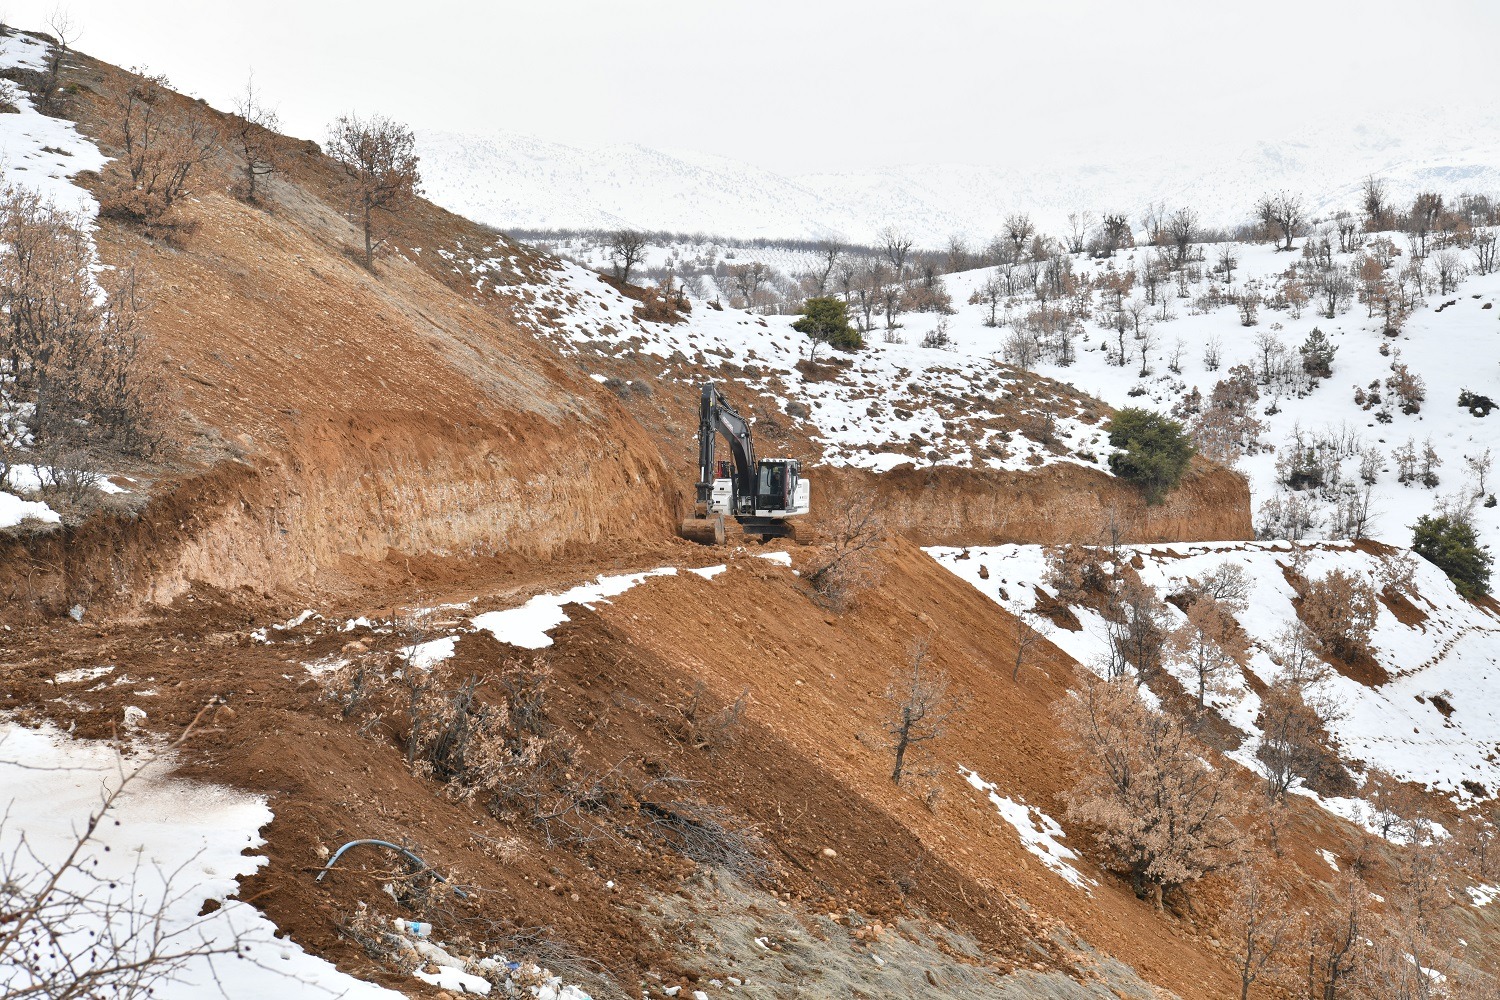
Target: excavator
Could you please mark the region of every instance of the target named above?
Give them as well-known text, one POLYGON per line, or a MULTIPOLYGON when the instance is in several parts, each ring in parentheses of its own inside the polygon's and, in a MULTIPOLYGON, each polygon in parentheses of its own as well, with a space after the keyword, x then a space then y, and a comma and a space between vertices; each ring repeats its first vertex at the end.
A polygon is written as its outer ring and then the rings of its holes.
POLYGON ((693 515, 682 522, 680 533, 686 539, 703 544, 722 544, 725 540, 725 516, 734 517, 746 535, 767 539, 795 536, 793 525, 786 519, 810 512, 810 485, 801 475, 801 464, 793 458, 756 458, 750 425, 727 401, 713 383, 704 383, 701 393, 699 436, 699 478, 693 515), (728 443, 731 461, 716 460, 716 443, 721 433, 728 443))

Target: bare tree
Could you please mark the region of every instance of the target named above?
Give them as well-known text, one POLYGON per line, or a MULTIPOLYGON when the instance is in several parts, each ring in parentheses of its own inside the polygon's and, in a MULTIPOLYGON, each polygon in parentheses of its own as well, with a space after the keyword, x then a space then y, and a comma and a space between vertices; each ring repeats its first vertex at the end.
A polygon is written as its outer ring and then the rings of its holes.
POLYGON ((748 263, 731 266, 729 270, 729 276, 744 302, 747 310, 754 311, 759 308, 761 288, 770 280, 770 268, 763 261, 753 261, 748 263))
POLYGON ((187 183, 192 172, 214 160, 219 142, 219 132, 201 105, 174 97, 164 76, 143 75, 132 78, 122 90, 114 92, 104 131, 107 139, 122 151, 116 162, 126 176, 115 178, 108 186, 102 207, 107 213, 148 222, 160 222, 187 191, 187 183))
POLYGON ((968 270, 971 266, 973 256, 969 249, 967 241, 960 235, 956 234, 949 237, 945 252, 944 265, 948 273, 957 273, 968 270))
POLYGON ((1005 297, 1004 283, 998 274, 990 274, 981 286, 977 287, 970 297, 969 304, 983 305, 988 307, 984 325, 991 328, 999 326, 998 309, 1005 297))
POLYGON ((1441 294, 1446 295, 1454 292, 1465 273, 1464 264, 1458 252, 1452 249, 1444 249, 1432 256, 1441 294))
POLYGON ((946 733, 949 722, 963 707, 960 701, 949 692, 949 682, 945 673, 934 670, 929 662, 930 648, 923 640, 911 648, 908 665, 894 678, 886 693, 886 698, 894 704, 896 710, 886 725, 895 762, 890 780, 898 786, 907 769, 907 756, 912 750, 942 737, 946 733))
POLYGON ((1227 691, 1227 681, 1238 667, 1234 654, 1240 649, 1234 620, 1227 610, 1212 599, 1203 597, 1189 605, 1184 623, 1170 634, 1169 643, 1176 659, 1192 670, 1196 683, 1196 698, 1199 709, 1204 709, 1208 694, 1227 691))
POLYGON ((1106 213, 1102 219, 1099 230, 1100 236, 1099 251, 1108 256, 1112 256, 1115 251, 1130 244, 1131 235, 1128 218, 1124 213, 1106 213))
POLYGON ((1263 195, 1257 206, 1257 213, 1267 231, 1279 245, 1278 250, 1288 251, 1292 250, 1292 240, 1299 232, 1305 221, 1305 212, 1301 197, 1286 191, 1263 195))
POLYGON ((1496 233, 1489 229, 1481 229, 1474 232, 1472 244, 1472 248, 1475 258, 1475 274, 1486 275, 1492 273, 1496 270, 1496 260, 1497 238, 1496 233))
POLYGON ((1016 259, 1022 259, 1026 256, 1029 246, 1036 235, 1036 228, 1029 216, 1024 213, 1016 213, 1008 216, 1004 223, 1005 236, 1016 259))
POLYGON ((814 277, 816 281, 816 294, 820 296, 825 294, 831 277, 844 256, 844 247, 840 242, 832 240, 824 240, 818 244, 817 251, 819 262, 819 269, 814 271, 814 277))
POLYGON ((48 15, 46 23, 55 41, 46 54, 39 97, 41 109, 47 112, 54 110, 59 87, 62 64, 72 46, 82 36, 82 29, 66 7, 59 5, 48 15))
POLYGON ((1236 873, 1234 894, 1219 920, 1219 928, 1231 951, 1241 987, 1240 1000, 1249 1000, 1252 986, 1259 984, 1272 987, 1294 985, 1292 954, 1304 934, 1300 912, 1291 905, 1285 891, 1275 884, 1263 868, 1254 863, 1241 867, 1236 873))
POLYGON ((1383 179, 1368 175, 1362 183, 1362 202, 1365 215, 1367 229, 1372 232, 1380 232, 1391 228, 1391 209, 1388 202, 1386 185, 1383 179))
POLYGON ((892 266, 897 282, 904 281, 907 261, 915 241, 905 232, 893 226, 887 226, 879 235, 881 253, 892 266))
POLYGON ((608 256, 611 261, 615 277, 623 283, 628 284, 631 271, 643 258, 649 244, 646 234, 636 230, 622 229, 609 234, 606 245, 608 256))
POLYGON ((1169 245, 1173 248, 1175 266, 1180 269, 1187 263, 1189 248, 1199 237, 1199 214, 1192 208, 1184 207, 1173 212, 1165 220, 1163 227, 1163 234, 1169 245))
POLYGON ((255 202, 257 195, 257 181, 262 177, 275 173, 278 169, 275 134, 280 125, 278 112, 273 108, 267 107, 254 87, 253 73, 247 80, 245 91, 235 99, 235 113, 238 120, 231 125, 231 135, 244 161, 243 172, 243 196, 248 201, 255 202))
POLYGON ((1068 214, 1067 219, 1068 224, 1065 233, 1065 248, 1069 254, 1080 254, 1086 251, 1089 240, 1089 236, 1094 227, 1094 218, 1091 212, 1074 212, 1068 214))
POLYGON ((1038 621, 1036 627, 1029 627, 1017 617, 1015 635, 1016 648, 1011 679, 1014 682, 1018 681, 1019 674, 1029 651, 1032 647, 1046 638, 1045 631, 1045 620, 1038 621))
POLYGON ((344 170, 351 211, 361 226, 364 239, 364 264, 372 269, 375 252, 385 243, 378 215, 387 215, 419 194, 421 181, 414 135, 409 127, 382 115, 364 119, 350 113, 335 120, 329 128, 327 152, 344 170))

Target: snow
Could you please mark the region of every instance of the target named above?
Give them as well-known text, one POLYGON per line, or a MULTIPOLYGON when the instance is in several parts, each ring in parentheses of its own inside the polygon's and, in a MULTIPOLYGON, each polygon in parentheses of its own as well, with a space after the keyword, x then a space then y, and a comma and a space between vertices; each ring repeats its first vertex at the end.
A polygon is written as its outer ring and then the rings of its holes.
POLYGON ((1476 907, 1483 907, 1488 905, 1500 896, 1500 885, 1488 884, 1481 884, 1468 887, 1467 892, 1471 899, 1472 905, 1476 907))
POLYGON ((1097 885, 1097 881, 1083 875, 1069 863, 1079 859, 1079 854, 1059 843, 1065 835, 1059 823, 1038 808, 999 794, 995 784, 984 781, 980 775, 960 765, 959 772, 974 789, 985 795, 1001 816, 1017 833, 1024 848, 1039 859, 1049 869, 1076 887, 1089 893, 1089 885, 1097 885))
POLYGON ((1480 192, 1500 187, 1500 120, 1458 113, 1417 115, 1390 112, 1351 119, 1347 116, 1280 135, 1246 135, 1234 141, 1181 140, 1166 158, 1157 150, 1093 149, 1026 150, 1006 165, 917 164, 791 175, 704 153, 629 145, 569 146, 507 131, 476 135, 422 131, 418 135, 425 189, 438 204, 501 229, 638 229, 757 238, 842 239, 870 243, 887 224, 911 233, 922 247, 939 248, 954 233, 979 246, 997 234, 1009 213, 1028 212, 1045 231, 1060 232, 1068 214, 1082 209, 1135 211, 1155 201, 1193 205, 1209 226, 1231 226, 1249 220, 1256 200, 1265 192, 1284 189, 1306 193, 1315 214, 1354 204, 1364 176, 1384 178, 1394 200, 1408 200, 1419 190, 1460 186, 1480 192))
MULTIPOLYGON (((1500 740, 1500 618, 1459 596, 1442 572, 1423 560, 1415 559, 1413 602, 1427 619, 1408 627, 1382 603, 1370 638, 1375 660, 1392 678, 1376 688, 1337 674, 1323 683, 1344 712, 1328 726, 1344 757, 1462 798, 1473 796, 1464 779, 1493 791, 1500 787, 1500 761, 1490 751, 1500 740), (1433 701, 1435 695, 1453 710, 1447 717, 1433 701)), ((1244 568, 1253 586, 1247 606, 1236 618, 1254 644, 1247 666, 1260 682, 1274 682, 1279 671, 1266 650, 1276 633, 1295 618, 1294 593, 1283 572, 1297 558, 1304 561, 1300 572, 1310 580, 1338 568, 1380 585, 1381 558, 1347 543, 1325 542, 1303 547, 1295 557, 1289 543, 1233 542, 1124 546, 1124 553, 1141 564, 1138 576, 1164 598, 1227 560, 1244 568)), ((1043 623, 1035 611, 1038 587, 1045 593, 1046 550, 1039 546, 1010 545, 989 547, 934 547, 926 550, 933 558, 1010 612, 1037 626, 1043 623)), ((1241 675, 1227 693, 1210 698, 1211 707, 1248 737, 1234 757, 1253 769, 1259 700, 1241 675)), ((1075 609, 1082 631, 1059 629, 1047 633, 1051 642, 1088 668, 1108 651, 1102 618, 1092 611, 1075 609)), ((1321 804, 1363 825, 1369 823, 1361 801, 1326 799, 1321 804)), ((1192 683, 1185 668, 1168 665, 1181 682, 1192 683)), ((1182 621, 1182 613, 1168 604, 1173 620, 1182 621)))
POLYGON ((78 668, 60 672, 53 677, 54 683, 66 684, 94 680, 112 673, 117 668, 113 665, 102 665, 97 667, 85 668, 78 668))
POLYGON ((14 527, 25 520, 30 519, 46 523, 60 523, 60 516, 44 502, 24 500, 12 493, 0 491, 0 528, 14 527))
POLYGON ((411 666, 417 669, 428 670, 445 660, 453 656, 458 640, 458 636, 446 636, 435 639, 413 644, 402 649, 401 654, 411 666))
MULTIPOLYGON (((162 930, 177 937, 172 947, 231 948, 237 939, 250 953, 242 960, 229 955, 193 958, 152 994, 165 1000, 189 1000, 212 994, 247 1000, 275 995, 288 998, 339 995, 355 1000, 400 997, 396 993, 353 979, 288 940, 274 938, 275 926, 251 906, 229 898, 239 890, 237 880, 267 863, 265 857, 242 854, 265 843, 257 832, 273 819, 265 799, 220 787, 171 778, 159 764, 142 774, 122 795, 111 814, 118 823, 102 823, 83 856, 83 871, 65 879, 63 890, 86 894, 100 906, 111 903, 147 912, 163 909, 162 930), (223 906, 205 917, 197 916, 206 899, 223 906)), ((117 761, 115 750, 106 744, 74 741, 54 732, 5 724, 0 731, 0 856, 10 857, 23 835, 31 851, 46 864, 56 864, 70 850, 89 813, 100 805, 102 789, 141 766, 134 760, 117 761)), ((125 931, 118 922, 111 928, 80 921, 65 928, 65 940, 74 948, 93 934, 125 931)), ((0 969, 0 993, 25 982, 24 973, 13 967, 0 969)), ((24 852, 19 854, 25 879, 39 878, 40 868, 24 852)))
MULTIPOLYGON (((70 179, 82 171, 100 171, 107 161, 92 142, 81 135, 71 121, 40 114, 30 96, 14 85, 8 84, 7 99, 19 109, 17 114, 0 114, 0 159, 6 183, 35 190, 61 208, 89 219, 96 215, 98 206, 92 195, 70 179)), ((0 38, 0 67, 43 70, 49 44, 23 35, 13 34, 0 38)))
POLYGON ((537 649, 552 645, 550 631, 570 619, 562 609, 567 604, 577 604, 591 608, 593 604, 623 593, 651 577, 677 574, 677 567, 663 567, 644 572, 611 576, 601 575, 594 582, 580 585, 560 593, 538 595, 520 607, 480 614, 470 619, 474 627, 490 632, 500 641, 524 648, 537 649))

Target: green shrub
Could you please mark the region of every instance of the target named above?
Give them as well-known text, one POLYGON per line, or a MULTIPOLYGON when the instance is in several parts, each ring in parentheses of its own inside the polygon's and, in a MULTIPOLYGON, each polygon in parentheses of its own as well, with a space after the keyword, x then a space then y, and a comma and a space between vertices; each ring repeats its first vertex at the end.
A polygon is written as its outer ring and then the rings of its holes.
POLYGON ((1414 533, 1413 550, 1446 573, 1461 595, 1475 601, 1489 593, 1492 557, 1485 546, 1479 543, 1472 526, 1464 520, 1441 515, 1435 516, 1423 515, 1412 528, 1414 533))
POLYGON ((1178 486, 1195 452, 1189 437, 1180 423, 1150 411, 1138 408, 1125 408, 1116 413, 1109 426, 1110 444, 1118 450, 1108 458, 1112 473, 1140 487, 1144 491, 1148 505, 1158 505, 1164 502, 1167 493, 1178 486))
POLYGON ((826 344, 837 349, 851 351, 860 349, 863 345, 862 336, 849 324, 846 305, 842 299, 831 297, 811 297, 804 304, 802 317, 793 323, 793 329, 805 334, 813 341, 813 353, 814 357, 819 344, 826 344))

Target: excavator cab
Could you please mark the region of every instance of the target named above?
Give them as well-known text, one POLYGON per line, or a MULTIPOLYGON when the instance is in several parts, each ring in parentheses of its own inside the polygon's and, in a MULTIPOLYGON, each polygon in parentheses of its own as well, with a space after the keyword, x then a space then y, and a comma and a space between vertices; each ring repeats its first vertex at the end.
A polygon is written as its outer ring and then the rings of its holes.
POLYGON ((808 485, 800 478, 800 463, 790 459, 763 459, 758 462, 754 503, 754 514, 765 516, 792 516, 808 511, 808 485))

